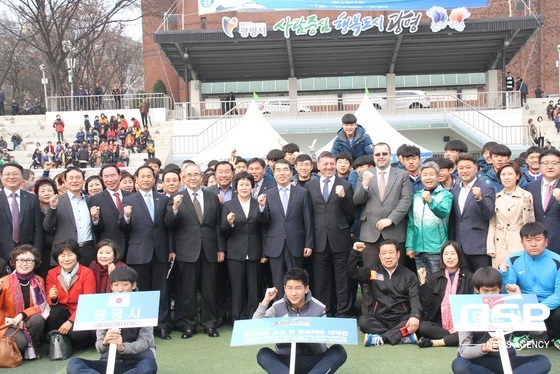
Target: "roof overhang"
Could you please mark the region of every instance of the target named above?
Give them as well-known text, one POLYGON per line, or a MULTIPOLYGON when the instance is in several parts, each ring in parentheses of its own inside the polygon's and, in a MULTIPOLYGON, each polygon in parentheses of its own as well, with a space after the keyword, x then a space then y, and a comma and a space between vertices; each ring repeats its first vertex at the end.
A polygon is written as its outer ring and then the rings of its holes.
POLYGON ((371 29, 363 32, 357 37, 334 30, 327 34, 305 35, 292 35, 287 39, 282 31, 273 31, 269 27, 266 37, 242 38, 237 32, 232 39, 221 30, 160 31, 154 34, 154 39, 180 76, 184 76, 185 66, 189 72, 189 79, 197 79, 203 82, 241 81, 286 79, 290 77, 302 78, 365 75, 384 75, 391 73, 402 75, 483 72, 494 69, 500 69, 504 58, 506 66, 543 24, 543 16, 495 19, 466 19, 464 32, 448 29, 435 33, 430 28, 430 23, 420 23, 416 33, 404 32, 398 35, 371 29))

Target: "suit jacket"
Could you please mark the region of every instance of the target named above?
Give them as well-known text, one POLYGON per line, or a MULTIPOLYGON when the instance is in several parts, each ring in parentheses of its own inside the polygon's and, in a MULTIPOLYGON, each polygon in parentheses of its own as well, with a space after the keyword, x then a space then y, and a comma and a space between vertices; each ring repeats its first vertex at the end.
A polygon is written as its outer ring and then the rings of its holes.
POLYGON ((221 224, 221 233, 226 239, 226 258, 244 262, 247 258, 251 261, 259 261, 263 256, 263 238, 265 233, 264 229, 267 216, 260 213, 258 202, 251 197, 248 217, 246 217, 238 198, 236 196, 231 200, 224 203, 222 207, 221 224), (233 226, 228 223, 227 216, 230 212, 235 213, 235 220, 233 226))
MULTIPOLYGON (((214 185, 205 189, 205 191, 209 191, 218 196, 220 196, 220 188, 217 183, 214 185)), ((236 195, 236 191, 232 183, 232 200, 236 195)))
MULTIPOLYGON (((77 228, 74 216, 70 199, 67 193, 59 196, 59 202, 56 209, 48 208, 43 223, 43 227, 45 231, 54 233, 53 246, 53 250, 56 249, 61 242, 71 239, 77 241, 77 228)), ((84 197, 89 211, 91 206, 88 195, 84 197)), ((92 230, 93 241, 95 237, 92 230)), ((51 262, 51 264, 56 264, 56 262, 51 262)))
MULTIPOLYGON (((43 232, 42 223, 43 219, 38 200, 35 195, 20 189, 20 244, 29 244, 34 245, 41 253, 43 249, 43 232)), ((8 261, 10 253, 14 249, 13 237, 12 214, 7 199, 11 192, 6 193, 4 189, 0 189, 0 258, 8 261)))
POLYGON ((360 240, 373 243, 377 241, 382 233, 384 239, 394 239, 400 242, 404 242, 406 235, 408 211, 411 205, 412 199, 412 187, 407 173, 403 170, 391 167, 388 177, 384 197, 380 199, 377 177, 377 167, 370 171, 374 174, 370 184, 367 190, 363 187, 363 173, 359 173, 356 190, 353 199, 355 205, 365 204, 360 219, 361 223, 360 240), (381 232, 377 231, 376 224, 380 219, 385 219, 388 218, 394 223, 391 226, 387 227, 381 232))
POLYGON ((175 232, 175 239, 174 246, 176 250, 176 260, 184 262, 195 262, 198 260, 202 250, 208 262, 217 262, 217 251, 226 251, 225 240, 220 231, 220 227, 221 211, 222 207, 218 199, 217 195, 207 190, 199 189, 198 194, 198 199, 202 193, 203 203, 203 220, 201 224, 198 219, 188 190, 186 189, 179 194, 183 194, 183 200, 176 215, 173 211, 173 200, 170 198, 165 219, 165 224, 170 230, 175 232))
MULTIPOLYGON (((548 244, 547 248, 560 255, 560 203, 558 203, 554 197, 551 197, 547 206, 544 210, 543 205, 541 191, 541 186, 542 180, 529 183, 524 188, 533 195, 533 205, 536 222, 542 223, 546 228, 548 232, 548 244)), ((558 183, 556 187, 558 189, 558 183)))
POLYGON ((64 280, 61 274, 62 268, 58 266, 50 270, 47 275, 45 291, 48 303, 53 306, 56 305, 60 305, 69 311, 71 315, 68 319, 73 322, 76 314, 79 295, 86 294, 92 294, 96 293, 96 283, 94 273, 87 267, 80 264, 76 275, 73 277, 69 288, 66 287, 64 280), (58 302, 54 305, 48 294, 50 289, 55 286, 58 292, 58 302))
POLYGON ((296 186, 290 186, 290 191, 287 211, 285 215, 279 193, 278 187, 268 190, 267 195, 267 205, 262 213, 267 215, 268 223, 264 254, 268 257, 279 257, 282 253, 285 241, 288 249, 294 257, 302 257, 304 248, 314 248, 313 227, 313 210, 310 196, 308 191, 304 188, 296 186))
MULTIPOLYGON (((93 224, 93 228, 98 240, 110 239, 116 242, 120 246, 119 258, 122 258, 126 248, 126 234, 120 230, 118 224, 119 212, 113 200, 113 197, 108 190, 104 190, 104 191, 90 198, 90 206, 99 206, 99 221, 97 225, 93 224)), ((131 193, 126 191, 122 191, 123 199, 127 196, 131 195, 131 193)))
POLYGON ((463 212, 461 213, 458 200, 461 187, 461 183, 458 183, 451 191, 453 198, 453 204, 452 211, 450 215, 450 223, 449 238, 458 242, 462 245, 464 253, 468 255, 487 255, 487 239, 489 227, 489 221, 494 214, 495 206, 495 194, 494 189, 479 178, 478 177, 472 187, 480 187, 483 197, 481 201, 476 201, 471 191, 468 193, 463 212))
POLYGON ((258 195, 266 193, 268 190, 273 188, 276 187, 276 183, 263 178, 262 184, 257 194, 258 197, 258 195))
POLYGON ((140 191, 123 198, 122 207, 132 206, 132 214, 128 223, 124 217, 124 209, 120 212, 118 222, 119 228, 124 232, 128 233, 128 250, 125 262, 128 265, 138 265, 150 263, 154 254, 159 262, 168 263, 169 252, 174 252, 173 241, 173 232, 166 227, 164 223, 164 218, 169 198, 152 190, 154 207, 154 222, 152 220, 142 192, 140 191))
POLYGON ((314 252, 322 252, 326 249, 327 241, 334 252, 348 252, 352 247, 352 240, 350 232, 354 219, 355 208, 353 202, 353 192, 351 184, 347 181, 338 177, 335 177, 327 202, 325 202, 322 192, 321 178, 312 179, 306 183, 305 187, 308 191, 312 202, 314 217, 314 235, 315 245, 314 252), (340 199, 336 193, 336 186, 343 186, 346 195, 340 199))

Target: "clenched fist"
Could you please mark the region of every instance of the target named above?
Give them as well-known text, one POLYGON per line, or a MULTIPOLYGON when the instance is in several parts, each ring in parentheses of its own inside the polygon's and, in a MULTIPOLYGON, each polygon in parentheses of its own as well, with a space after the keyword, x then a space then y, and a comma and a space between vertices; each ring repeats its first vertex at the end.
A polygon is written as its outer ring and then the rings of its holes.
POLYGON ((173 201, 173 211, 176 212, 178 211, 181 204, 183 200, 184 195, 180 194, 174 196, 173 201))
POLYGON ((100 208, 97 206, 92 206, 90 209, 90 211, 91 217, 93 221, 97 221, 99 220, 99 216, 100 208))
POLYGON ((132 207, 130 205, 123 207, 123 211, 124 217, 129 218, 131 217, 132 211, 132 207))
POLYGON ((228 213, 228 214, 226 218, 229 224, 232 225, 234 224, 235 218, 235 213, 232 212, 228 213))
POLYGON ((264 207, 266 204, 267 199, 267 195, 265 194, 260 194, 257 199, 259 206, 264 208, 264 207))
POLYGON ((54 195, 50 197, 52 198, 49 199, 50 207, 53 209, 57 208, 59 200, 59 198, 57 194, 54 195))

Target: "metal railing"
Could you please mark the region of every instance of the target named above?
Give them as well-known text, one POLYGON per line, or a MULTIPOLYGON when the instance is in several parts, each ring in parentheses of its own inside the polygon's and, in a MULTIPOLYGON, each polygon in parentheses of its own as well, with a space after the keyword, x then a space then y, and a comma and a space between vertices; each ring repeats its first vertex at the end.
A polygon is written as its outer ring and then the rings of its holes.
MULTIPOLYGON (((415 97, 388 97, 369 95, 372 104, 384 115, 432 113, 441 113, 451 110, 465 110, 512 109, 521 107, 521 98, 519 92, 500 92, 483 92, 463 93, 455 95, 446 94, 440 95, 431 95, 415 97)), ((286 99, 258 99, 257 103, 262 113, 268 118, 314 118, 328 116, 338 116, 343 112, 353 112, 357 110, 364 98, 349 98, 315 99, 301 98, 292 100, 286 99)), ((226 113, 230 103, 226 101, 204 101, 200 102, 185 102, 175 103, 175 119, 179 120, 209 118, 218 118, 226 113)), ((243 115, 243 111, 247 106, 244 101, 238 101, 238 114, 243 115)))
MULTIPOLYGON (((415 115, 433 113, 441 113, 456 118, 474 134, 478 132, 500 143, 508 145, 528 144, 528 136, 525 125, 503 126, 484 114, 481 110, 511 108, 517 108, 521 106, 519 92, 496 92, 490 93, 482 92, 463 95, 459 97, 452 95, 429 95, 430 106, 421 108, 408 98, 371 99, 373 103, 380 102, 375 100, 389 100, 394 99, 394 105, 390 103, 379 110, 382 115, 415 115), (393 110, 387 107, 393 105, 393 110)), ((185 135, 173 136, 171 140, 171 148, 172 154, 196 154, 202 151, 237 125, 249 107, 250 101, 241 101, 233 108, 221 115, 224 103, 216 102, 175 103, 175 120, 217 118, 213 124, 197 135, 185 135)), ((353 99, 285 100, 258 101, 259 108, 267 118, 310 118, 339 116, 343 113, 356 111, 364 99, 353 99), (278 108, 273 108, 272 102, 278 103, 278 108)))
POLYGON ((223 136, 240 122, 243 114, 246 112, 249 102, 243 102, 231 109, 200 133, 196 135, 187 135, 171 136, 171 154, 198 154, 218 139, 223 136))
POLYGON ((138 109, 143 98, 148 103, 150 108, 165 108, 169 111, 172 107, 172 101, 170 97, 161 93, 137 93, 135 94, 124 94, 116 95, 108 94, 104 95, 64 96, 47 97, 48 108, 50 112, 59 112, 89 110, 110 110, 133 109, 138 109))

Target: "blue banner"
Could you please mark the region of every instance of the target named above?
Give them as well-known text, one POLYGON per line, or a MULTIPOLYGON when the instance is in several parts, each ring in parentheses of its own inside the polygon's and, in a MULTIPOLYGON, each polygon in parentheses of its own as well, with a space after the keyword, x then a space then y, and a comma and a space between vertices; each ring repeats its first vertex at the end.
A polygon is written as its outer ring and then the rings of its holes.
POLYGON ((356 10, 426 10, 434 6, 442 6, 447 8, 462 7, 467 7, 471 8, 480 7, 484 7, 488 5, 488 0, 451 0, 441 1, 429 0, 425 1, 413 0, 306 0, 203 0, 199 0, 199 15, 214 13, 238 11, 287 10, 345 10, 349 11, 356 10))
POLYGON ((356 319, 309 317, 285 317, 281 318, 266 318, 251 320, 241 320, 235 321, 230 346, 263 345, 278 343, 314 343, 337 344, 357 344, 357 324, 356 319))
POLYGON ((103 329, 140 327, 153 326, 157 326, 160 291, 143 291, 141 292, 115 293, 92 294, 82 295, 79 296, 76 318, 74 322, 74 330, 77 331, 103 329))

